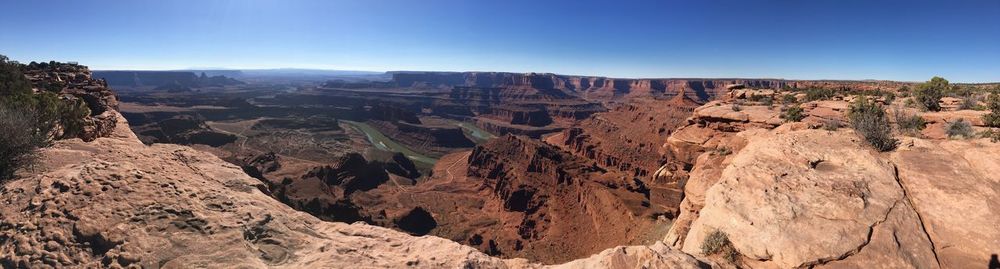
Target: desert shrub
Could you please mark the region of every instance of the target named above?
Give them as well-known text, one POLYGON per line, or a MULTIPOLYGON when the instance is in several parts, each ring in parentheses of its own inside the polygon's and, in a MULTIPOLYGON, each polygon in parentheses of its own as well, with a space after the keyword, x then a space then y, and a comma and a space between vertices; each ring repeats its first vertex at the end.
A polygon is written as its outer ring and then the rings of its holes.
POLYGON ((993 127, 1000 127, 1000 92, 995 92, 990 94, 986 101, 986 108, 991 112, 982 116, 986 126, 993 127))
POLYGON ((0 94, 4 95, 25 94, 31 94, 31 84, 24 76, 21 65, 17 62, 11 61, 4 55, 0 55, 0 94))
POLYGON ((877 93, 882 96, 882 99, 886 105, 890 105, 894 102, 896 98, 896 94, 892 92, 888 91, 886 91, 878 90, 877 93))
POLYGON ((911 93, 911 89, 908 86, 904 85, 897 89, 897 93, 898 97, 909 97, 911 93))
POLYGON ((995 142, 1000 142, 1000 131, 992 130, 987 130, 980 133, 980 137, 985 138, 989 138, 992 142, 997 143, 995 142))
POLYGON ((973 86, 965 85, 966 86, 952 85, 943 93, 947 96, 958 98, 963 98, 973 95, 978 91, 973 86))
POLYGON ((738 103, 733 103, 731 107, 732 111, 736 111, 738 112, 742 110, 742 106, 738 103))
POLYGON ((836 94, 835 90, 831 89, 819 88, 810 88, 805 91, 806 95, 805 99, 806 101, 827 100, 832 99, 836 94))
MULTIPOLYGON (((32 112, 32 117, 36 122, 36 127, 47 135, 55 125, 63 126, 63 137, 75 137, 83 128, 86 118, 90 116, 90 109, 82 99, 73 98, 61 99, 59 93, 46 90, 36 93, 32 92, 30 83, 24 76, 22 71, 23 65, 9 60, 6 56, 0 55, 0 104, 4 105, 10 109, 20 109, 32 112)), ((36 63, 36 66, 49 65, 36 63)))
POLYGON ((717 155, 724 156, 726 156, 732 154, 732 150, 728 147, 717 147, 715 151, 717 155))
POLYGON ((907 135, 915 135, 920 133, 924 129, 926 125, 926 121, 921 117, 917 115, 908 113, 901 111, 896 111, 895 116, 897 125, 900 132, 907 135))
POLYGON ((701 247, 702 251, 705 255, 712 255, 719 254, 728 261, 732 263, 736 263, 739 254, 732 245, 728 238, 728 235, 721 231, 717 230, 710 233, 704 240, 701 247))
POLYGON ((962 119, 957 119, 959 120, 949 123, 946 127, 946 133, 949 138, 959 137, 964 138, 969 138, 973 137, 973 130, 971 124, 970 124, 962 119))
POLYGON ((746 98, 746 100, 753 102, 759 102, 766 98, 770 98, 766 95, 758 94, 753 94, 746 98))
POLYGON ((75 100, 70 100, 61 104, 59 108, 59 121, 63 128, 63 137, 77 137, 82 132, 85 125, 85 119, 90 116, 91 112, 86 103, 83 100, 77 99, 75 100))
POLYGON ((797 106, 791 106, 784 110, 780 117, 781 118, 788 122, 797 122, 802 120, 806 116, 803 114, 803 110, 800 106, 796 105, 797 106))
POLYGON ((940 99, 943 97, 945 90, 949 88, 949 83, 946 79, 939 77, 933 77, 932 79, 919 85, 918 86, 913 93, 913 95, 919 105, 924 109, 931 111, 940 111, 941 107, 939 103, 940 99))
POLYGON ((797 97, 793 94, 786 94, 782 96, 782 103, 785 104, 790 104, 797 103, 798 101, 797 97))
POLYGON ((963 97, 959 107, 960 110, 975 110, 978 108, 979 98, 975 95, 969 95, 963 97))
POLYGON ((837 131, 842 125, 842 123, 837 119, 828 119, 823 122, 823 129, 829 131, 837 131))
POLYGON ((898 142, 891 134, 891 127, 887 119, 885 111, 882 106, 864 96, 859 96, 851 105, 848 113, 848 117, 852 126, 857 132, 863 136, 866 141, 876 149, 880 151, 889 151, 894 150, 898 142))
POLYGON ((773 106, 774 103, 773 98, 769 97, 767 97, 760 100, 761 104, 762 104, 769 107, 773 106))
POLYGON ((0 129, 0 182, 13 178, 15 172, 19 169, 28 166, 34 162, 35 158, 35 153, 38 148, 46 146, 48 141, 48 131, 40 127, 37 117, 37 112, 23 107, 11 107, 4 104, 0 104, 0 126, 4 127, 0 129))

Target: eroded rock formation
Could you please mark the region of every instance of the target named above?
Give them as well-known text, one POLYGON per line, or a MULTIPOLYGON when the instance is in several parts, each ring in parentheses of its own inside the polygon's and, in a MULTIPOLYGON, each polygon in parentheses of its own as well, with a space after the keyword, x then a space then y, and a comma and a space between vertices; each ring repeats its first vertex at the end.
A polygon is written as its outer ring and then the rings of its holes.
POLYGON ((89 110, 89 115, 83 119, 82 129, 75 136, 87 141, 91 141, 99 137, 109 136, 116 126, 115 113, 118 109, 118 97, 108 86, 106 81, 93 78, 88 67, 80 65, 55 62, 44 64, 33 63, 26 66, 24 74, 38 91, 45 91, 56 92, 63 98, 72 101, 79 99, 83 101, 89 110))
MULTIPOLYGON (((295 210, 265 194, 266 184, 243 173, 239 168, 212 155, 183 146, 166 144, 144 145, 131 132, 123 118, 113 111, 117 128, 108 136, 88 143, 80 140, 63 140, 42 151, 40 165, 22 174, 21 178, 5 183, 0 193, 0 263, 4 267, 36 268, 78 266, 83 267, 215 267, 284 268, 324 267, 341 268, 545 268, 522 259, 505 260, 488 256, 470 247, 433 236, 416 237, 392 230, 359 223, 352 224, 322 221, 308 214, 295 210)), ((645 247, 636 246, 615 248, 556 268, 630 268, 640 265, 698 268, 706 264, 691 256, 663 246, 645 247)), ((411 212, 398 221, 402 224, 427 213, 411 212)))

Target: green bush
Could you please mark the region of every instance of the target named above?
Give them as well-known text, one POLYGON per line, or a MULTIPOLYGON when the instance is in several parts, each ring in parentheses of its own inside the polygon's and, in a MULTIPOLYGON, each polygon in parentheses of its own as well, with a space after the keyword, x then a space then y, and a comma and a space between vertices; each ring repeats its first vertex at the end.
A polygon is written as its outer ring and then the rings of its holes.
POLYGON ((894 102, 896 98, 896 94, 892 92, 888 91, 884 91, 880 89, 875 91, 875 94, 882 97, 882 99, 886 105, 890 105, 894 102))
POLYGON ((978 108, 979 98, 975 95, 970 95, 962 97, 961 102, 959 108, 959 110, 975 110, 978 108))
POLYGON ((810 88, 805 91, 806 94, 805 101, 827 100, 831 99, 836 95, 836 91, 832 89, 818 88, 810 88))
POLYGON ((862 135, 867 142, 879 151, 892 151, 897 145, 899 141, 892 137, 891 127, 887 119, 886 114, 882 106, 864 96, 859 96, 851 105, 848 113, 848 117, 852 126, 858 133, 862 135))
MULTIPOLYGON (((47 85, 58 85, 36 93, 32 92, 30 83, 25 77, 22 70, 25 66, 13 61, 9 61, 6 56, 0 55, 0 103, 11 109, 20 109, 31 111, 37 127, 48 134, 55 125, 63 126, 63 134, 60 138, 76 137, 83 129, 86 119, 90 115, 91 111, 84 101, 70 96, 64 100, 60 98, 59 90, 64 86, 60 83, 46 84, 47 85)), ((39 69, 45 63, 36 65, 39 69)))
POLYGON ((918 134, 925 128, 926 124, 925 120, 921 117, 917 115, 911 114, 901 111, 897 111, 895 114, 896 122, 900 133, 908 135, 914 136, 918 134))
POLYGON ((8 95, 31 94, 31 84, 24 76, 22 69, 22 65, 16 62, 10 61, 5 55, 0 55, 0 95, 8 95))
POLYGON ((796 105, 783 110, 785 111, 779 117, 788 122, 799 122, 806 116, 803 114, 803 110, 800 106, 796 105))
POLYGON ((798 103, 798 101, 797 97, 793 94, 784 94, 782 98, 782 103, 785 104, 789 104, 798 103))
POLYGON ((0 126, 4 126, 0 130, 0 182, 8 180, 12 178, 17 170, 30 165, 34 162, 36 150, 47 145, 48 141, 48 130, 39 126, 38 114, 33 110, 22 107, 11 107, 5 104, 0 104, 0 126))
POLYGON ((995 143, 1000 142, 1000 131, 992 130, 987 130, 980 133, 980 136, 984 138, 988 138, 993 142, 995 143))
POLYGON ((952 85, 946 90, 945 95, 952 97, 959 98, 968 97, 974 95, 978 91, 975 87, 967 85, 963 86, 956 85, 952 85))
POLYGON ((949 123, 946 127, 946 133, 949 138, 959 137, 964 138, 973 138, 973 130, 971 124, 970 124, 962 119, 958 119, 957 121, 949 123))
POLYGON ((987 98, 986 103, 986 108, 991 112, 982 116, 986 126, 993 127, 1000 127, 1000 92, 994 92, 987 98))
POLYGON ((898 96, 901 97, 909 97, 911 93, 911 89, 908 86, 904 85, 897 89, 898 96))
POLYGON ((941 107, 939 101, 943 97, 944 93, 949 87, 949 83, 946 79, 939 77, 933 77, 931 80, 921 84, 917 87, 913 93, 913 95, 917 102, 919 104, 925 109, 929 111, 940 111, 941 107))
POLYGON ((721 231, 717 230, 712 232, 707 236, 705 237, 701 247, 702 251, 705 255, 712 255, 719 254, 729 262, 734 263, 738 260, 739 254, 732 245, 728 238, 728 235, 721 231))

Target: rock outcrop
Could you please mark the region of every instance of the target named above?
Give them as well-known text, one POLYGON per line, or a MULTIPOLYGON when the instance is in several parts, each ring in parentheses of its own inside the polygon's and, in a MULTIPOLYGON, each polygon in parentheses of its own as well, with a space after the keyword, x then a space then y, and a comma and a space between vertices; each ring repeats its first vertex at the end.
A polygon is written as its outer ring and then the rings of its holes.
MULTIPOLYGON (((924 267, 936 265, 927 238, 921 233, 908 233, 921 230, 920 223, 904 199, 904 193, 896 179, 892 164, 880 159, 871 151, 845 130, 838 132, 803 130, 756 136, 739 152, 722 172, 719 182, 710 187, 705 194, 705 204, 687 234, 683 250, 689 253, 699 253, 706 235, 716 230, 726 233, 736 250, 747 258, 747 264, 770 264, 779 268, 807 267, 845 258, 857 252, 866 250, 865 246, 872 243, 871 232, 885 229, 897 235, 896 242, 906 242, 897 251, 904 260, 898 260, 903 267, 924 267)), ((879 260, 894 261, 885 256, 879 260)), ((881 240, 894 240, 887 237, 880 237, 881 240)))
POLYGON ((116 127, 116 118, 118 107, 118 97, 108 86, 106 81, 93 78, 88 67, 76 64, 56 62, 38 64, 33 62, 25 67, 24 74, 38 91, 45 91, 56 92, 64 99, 71 100, 82 100, 86 105, 90 113, 83 119, 82 128, 75 136, 86 141, 91 141, 99 137, 109 136, 116 127))
POLYGON ((675 153, 680 164, 669 163, 662 168, 663 174, 678 177, 684 182, 684 196, 678 217, 665 238, 666 243, 693 255, 701 255, 722 265, 755 268, 871 268, 966 268, 986 265, 998 242, 997 215, 998 181, 986 171, 996 168, 1000 146, 985 139, 947 140, 904 138, 895 152, 879 153, 872 149, 851 128, 817 130, 826 121, 843 121, 847 105, 844 101, 817 101, 803 104, 804 122, 786 123, 776 119, 779 112, 757 105, 744 105, 734 110, 732 100, 709 103, 695 110, 687 124, 669 137, 663 149, 675 153), (736 254, 731 262, 719 254, 702 253, 713 233, 724 233, 736 254))

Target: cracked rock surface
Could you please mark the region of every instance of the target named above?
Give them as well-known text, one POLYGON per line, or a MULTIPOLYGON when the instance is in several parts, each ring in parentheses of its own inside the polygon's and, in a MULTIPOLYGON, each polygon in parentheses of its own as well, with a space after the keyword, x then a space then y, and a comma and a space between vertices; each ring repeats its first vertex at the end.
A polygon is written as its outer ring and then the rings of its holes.
POLYGON ((698 256, 704 255, 726 266, 731 265, 703 253, 701 248, 707 235, 715 231, 725 232, 739 256, 737 264, 752 268, 970 268, 985 265, 1000 243, 999 192, 1000 146, 984 139, 938 141, 904 137, 898 150, 888 153, 879 153, 872 150, 848 128, 834 131, 782 127, 771 130, 745 130, 746 145, 729 157, 705 152, 698 160, 686 189, 685 203, 697 205, 681 216, 684 226, 674 227, 667 239, 685 252, 698 256))

